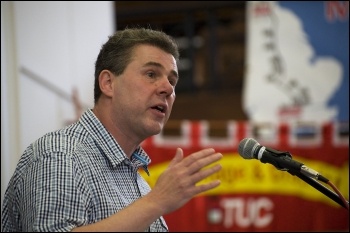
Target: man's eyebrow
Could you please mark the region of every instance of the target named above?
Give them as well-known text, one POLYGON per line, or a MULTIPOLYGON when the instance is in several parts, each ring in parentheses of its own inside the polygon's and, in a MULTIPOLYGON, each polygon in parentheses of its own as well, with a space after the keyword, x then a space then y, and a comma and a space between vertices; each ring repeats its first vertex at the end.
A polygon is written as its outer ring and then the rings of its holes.
MULTIPOLYGON (((150 61, 143 65, 143 67, 152 66, 158 67, 164 69, 163 65, 157 62, 150 61)), ((174 70, 172 70, 171 72, 178 80, 179 76, 178 73, 174 70)))

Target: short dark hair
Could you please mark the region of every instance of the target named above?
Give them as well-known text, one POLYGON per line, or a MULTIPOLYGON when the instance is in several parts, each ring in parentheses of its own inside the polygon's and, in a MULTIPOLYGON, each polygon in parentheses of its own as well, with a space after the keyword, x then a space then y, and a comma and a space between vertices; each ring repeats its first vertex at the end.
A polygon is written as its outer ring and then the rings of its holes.
POLYGON ((179 61, 179 51, 178 46, 174 38, 159 30, 155 30, 147 28, 129 28, 119 31, 117 31, 109 37, 108 41, 104 44, 103 44, 96 61, 95 68, 94 100, 96 104, 101 95, 101 91, 98 78, 101 71, 106 69, 117 75, 121 75, 131 60, 133 48, 138 45, 143 44, 151 45, 159 48, 172 55, 176 61, 179 61))

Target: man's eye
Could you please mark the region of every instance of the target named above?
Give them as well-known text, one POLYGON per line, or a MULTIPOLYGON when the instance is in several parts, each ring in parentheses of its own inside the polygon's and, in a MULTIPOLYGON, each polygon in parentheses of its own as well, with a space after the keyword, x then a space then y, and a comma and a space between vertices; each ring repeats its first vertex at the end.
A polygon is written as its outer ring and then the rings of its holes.
POLYGON ((176 86, 177 82, 176 80, 171 80, 170 78, 169 82, 172 86, 176 86))
POLYGON ((151 78, 155 77, 155 73, 153 72, 149 72, 148 71, 147 76, 151 78))

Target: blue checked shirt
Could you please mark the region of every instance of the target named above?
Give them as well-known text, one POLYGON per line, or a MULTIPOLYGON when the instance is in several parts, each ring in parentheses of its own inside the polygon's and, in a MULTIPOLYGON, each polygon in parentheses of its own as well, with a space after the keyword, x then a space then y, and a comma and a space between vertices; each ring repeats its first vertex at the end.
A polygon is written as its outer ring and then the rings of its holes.
MULTIPOLYGON (((110 216, 121 210, 150 191, 150 187, 138 172, 138 168, 143 168, 148 173, 147 166, 150 162, 150 158, 140 146, 129 160, 115 140, 96 117, 89 108, 77 122, 60 130, 47 134, 36 141, 25 150, 10 181, 4 197, 2 216, 2 231, 25 232, 40 231, 48 232, 53 231, 70 231, 76 227, 97 222, 110 216)), ((150 225, 146 231, 169 231, 163 217, 161 217, 150 225)))

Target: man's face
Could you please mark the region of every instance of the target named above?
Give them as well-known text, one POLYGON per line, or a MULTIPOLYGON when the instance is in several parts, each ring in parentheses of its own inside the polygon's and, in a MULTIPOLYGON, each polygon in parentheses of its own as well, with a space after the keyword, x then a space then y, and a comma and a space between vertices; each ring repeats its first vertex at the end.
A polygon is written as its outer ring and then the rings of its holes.
POLYGON ((176 61, 172 55, 156 47, 148 45, 140 45, 134 48, 131 62, 126 68, 123 74, 118 76, 113 79, 113 116, 115 124, 118 124, 118 127, 125 129, 125 132, 131 133, 135 137, 145 138, 159 133, 162 129, 169 118, 175 98, 175 86, 178 80, 178 71, 176 61))

